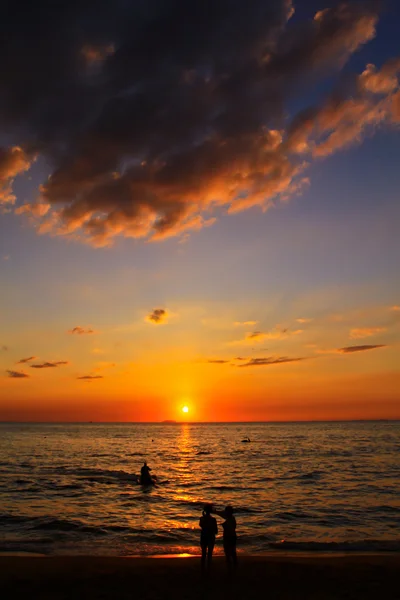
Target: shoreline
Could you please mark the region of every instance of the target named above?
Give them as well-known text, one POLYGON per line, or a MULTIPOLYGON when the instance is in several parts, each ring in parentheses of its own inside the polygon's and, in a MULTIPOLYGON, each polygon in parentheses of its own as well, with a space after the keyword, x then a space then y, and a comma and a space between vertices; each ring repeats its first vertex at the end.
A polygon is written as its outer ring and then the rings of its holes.
MULTIPOLYGON (((366 550, 362 551, 342 550, 337 551, 333 550, 312 551, 302 550, 272 550, 268 552, 261 552, 257 554, 252 554, 238 553, 238 560, 252 560, 256 561, 264 559, 273 560, 282 558, 291 559, 300 559, 305 558, 309 559, 364 558, 398 557, 400 566, 400 551, 396 550, 370 551, 366 550)), ((27 551, 5 552, 0 551, 0 563, 2 558, 41 558, 59 560, 128 560, 181 560, 191 560, 196 559, 200 560, 201 554, 192 554, 185 552, 178 554, 117 554, 113 555, 107 554, 42 554, 38 552, 31 552, 27 551)), ((225 560, 224 554, 219 553, 213 555, 213 560, 225 560)))
POLYGON ((211 572, 206 576, 201 575, 199 556, 181 557, 114 557, 60 556, 0 556, 0 585, 4 598, 28 597, 32 599, 49 600, 73 599, 98 600, 145 598, 151 600, 166 599, 205 600, 238 599, 254 600, 267 597, 283 600, 303 599, 312 600, 336 600, 340 598, 370 600, 380 597, 389 600, 398 599, 398 575, 400 568, 400 554, 324 555, 240 555, 237 573, 229 574, 224 557, 219 555, 213 559, 211 572))

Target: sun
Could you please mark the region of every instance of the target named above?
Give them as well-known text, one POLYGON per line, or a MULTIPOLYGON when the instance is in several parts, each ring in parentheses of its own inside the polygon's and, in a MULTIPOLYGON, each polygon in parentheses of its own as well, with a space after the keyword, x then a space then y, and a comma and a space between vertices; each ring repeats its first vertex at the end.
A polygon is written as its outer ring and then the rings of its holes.
POLYGON ((190 411, 189 410, 188 405, 187 407, 186 405, 182 407, 182 412, 186 414, 190 411))

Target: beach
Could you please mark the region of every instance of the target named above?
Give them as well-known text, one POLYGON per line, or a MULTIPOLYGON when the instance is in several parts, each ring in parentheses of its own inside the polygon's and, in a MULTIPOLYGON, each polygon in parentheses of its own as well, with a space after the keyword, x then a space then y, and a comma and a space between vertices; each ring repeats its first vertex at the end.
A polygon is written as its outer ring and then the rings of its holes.
POLYGON ((72 556, 66 557, 0 556, 0 583, 1 597, 5 599, 19 598, 60 600, 69 598, 80 599, 150 599, 219 599, 224 598, 249 600, 266 598, 277 599, 373 599, 392 600, 400 598, 398 579, 400 556, 393 554, 328 555, 324 554, 306 555, 273 554, 261 556, 241 556, 237 572, 232 577, 228 575, 224 558, 218 556, 214 561, 211 573, 205 577, 201 577, 199 557, 169 558, 109 557, 96 557, 72 556))

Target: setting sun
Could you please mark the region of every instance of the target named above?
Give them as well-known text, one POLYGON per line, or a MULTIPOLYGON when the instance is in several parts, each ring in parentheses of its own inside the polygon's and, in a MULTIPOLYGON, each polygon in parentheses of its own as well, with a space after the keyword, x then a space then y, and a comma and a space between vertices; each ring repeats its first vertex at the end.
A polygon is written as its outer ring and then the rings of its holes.
POLYGON ((182 412, 187 413, 189 412, 189 410, 188 406, 183 406, 182 408, 182 412))

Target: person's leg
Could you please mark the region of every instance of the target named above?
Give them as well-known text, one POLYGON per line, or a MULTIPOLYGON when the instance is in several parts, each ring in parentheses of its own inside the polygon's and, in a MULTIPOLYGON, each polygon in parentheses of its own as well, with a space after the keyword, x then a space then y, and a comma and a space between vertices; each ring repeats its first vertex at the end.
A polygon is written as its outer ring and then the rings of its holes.
POLYGON ((231 551, 233 566, 236 570, 237 564, 237 557, 236 544, 235 542, 232 546, 232 553, 231 551))
POLYGON ((212 556, 213 554, 214 544, 209 544, 208 547, 208 557, 207 555, 208 561, 208 568, 212 567, 211 566, 212 556))
POLYGON ((203 544, 201 544, 202 555, 201 558, 201 569, 203 573, 205 571, 206 559, 207 549, 207 545, 203 544))
POLYGON ((224 551, 227 563, 228 568, 230 571, 231 566, 231 562, 230 549, 229 544, 224 541, 223 548, 224 546, 224 551))

